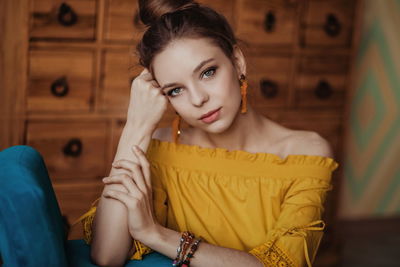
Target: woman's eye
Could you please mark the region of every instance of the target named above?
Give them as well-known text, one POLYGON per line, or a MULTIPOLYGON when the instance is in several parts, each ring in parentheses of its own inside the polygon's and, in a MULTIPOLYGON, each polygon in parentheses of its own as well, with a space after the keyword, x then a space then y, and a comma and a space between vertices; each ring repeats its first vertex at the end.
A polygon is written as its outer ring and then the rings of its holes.
POLYGON ((171 97, 178 95, 179 93, 182 89, 183 88, 175 88, 167 92, 168 97, 169 96, 173 96, 171 97))
POLYGON ((214 67, 212 68, 211 68, 205 71, 202 76, 205 76, 205 78, 208 78, 214 75, 216 70, 216 68, 214 67))

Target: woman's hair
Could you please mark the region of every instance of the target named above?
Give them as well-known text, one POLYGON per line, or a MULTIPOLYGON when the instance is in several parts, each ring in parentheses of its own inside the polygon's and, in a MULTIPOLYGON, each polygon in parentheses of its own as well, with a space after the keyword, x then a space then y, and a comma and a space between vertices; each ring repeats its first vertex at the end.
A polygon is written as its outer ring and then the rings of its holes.
POLYGON ((192 0, 139 0, 139 16, 141 21, 148 27, 137 47, 137 51, 139 55, 139 62, 144 67, 150 69, 153 58, 159 53, 173 40, 186 37, 191 38, 207 38, 223 50, 226 56, 232 60, 233 48, 237 41, 231 27, 224 16, 210 8, 202 5, 192 0))

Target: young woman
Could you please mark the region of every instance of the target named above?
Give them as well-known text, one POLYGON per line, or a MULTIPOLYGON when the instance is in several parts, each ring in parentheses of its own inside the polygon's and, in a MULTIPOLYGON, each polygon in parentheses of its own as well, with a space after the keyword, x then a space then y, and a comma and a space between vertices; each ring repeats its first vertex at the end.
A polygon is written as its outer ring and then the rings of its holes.
POLYGON ((105 187, 97 206, 92 208, 84 218, 85 238, 91 245, 91 257, 97 264, 107 266, 121 266, 128 258, 137 259, 152 251, 156 251, 174 260, 175 266, 295 266, 311 265, 323 234, 324 224, 321 218, 326 192, 331 189, 331 174, 339 166, 332 156, 330 145, 318 133, 288 129, 256 112, 246 101, 246 61, 230 27, 224 17, 209 8, 191 1, 141 0, 139 4, 141 21, 148 26, 138 47, 140 62, 145 70, 133 81, 126 125, 123 131, 110 175, 104 179, 105 187), (178 115, 172 128, 155 129, 166 108, 169 101, 178 115), (191 127, 179 129, 180 117, 191 127))

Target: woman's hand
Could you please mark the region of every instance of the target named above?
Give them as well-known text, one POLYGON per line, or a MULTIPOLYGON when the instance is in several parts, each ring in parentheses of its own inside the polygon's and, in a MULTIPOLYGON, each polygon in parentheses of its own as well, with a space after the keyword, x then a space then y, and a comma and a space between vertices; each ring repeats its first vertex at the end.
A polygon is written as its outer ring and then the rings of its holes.
POLYGON ((161 119, 167 108, 167 103, 168 101, 167 96, 163 95, 158 84, 154 79, 151 73, 146 69, 144 69, 139 76, 134 79, 131 86, 130 100, 129 105, 127 119, 127 123, 133 123, 137 127, 144 127, 148 130, 152 131, 156 128, 157 124, 161 119))
POLYGON ((104 197, 116 199, 126 206, 128 213, 128 224, 129 232, 134 239, 141 241, 146 237, 156 230, 158 224, 153 213, 152 194, 150 171, 150 166, 144 153, 139 147, 134 146, 133 150, 137 157, 139 164, 128 160, 120 160, 113 163, 114 168, 123 169, 127 171, 123 173, 104 178, 103 181, 106 184, 121 184, 126 188, 127 192, 125 192, 114 190, 108 190, 103 193, 104 197))

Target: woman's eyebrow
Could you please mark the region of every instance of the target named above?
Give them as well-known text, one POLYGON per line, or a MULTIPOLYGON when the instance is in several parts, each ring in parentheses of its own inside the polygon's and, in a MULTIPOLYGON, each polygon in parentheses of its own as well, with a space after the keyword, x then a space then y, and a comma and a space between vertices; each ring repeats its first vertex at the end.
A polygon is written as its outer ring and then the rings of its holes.
POLYGON ((193 71, 193 73, 195 73, 201 69, 204 65, 213 60, 215 59, 213 58, 209 58, 209 59, 202 61, 193 71))
MULTIPOLYGON (((199 71, 205 64, 209 63, 209 62, 214 60, 214 58, 209 58, 209 59, 202 61, 193 71, 193 73, 195 73, 199 71)), ((177 83, 170 83, 165 85, 160 89, 163 90, 166 88, 178 85, 177 83)))
POLYGON ((161 89, 161 91, 165 89, 166 88, 178 85, 177 83, 171 83, 164 85, 161 89))

